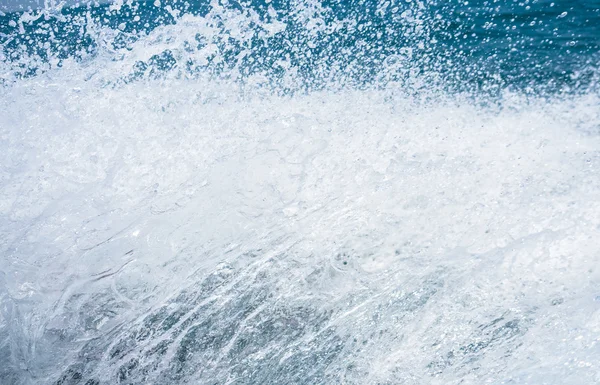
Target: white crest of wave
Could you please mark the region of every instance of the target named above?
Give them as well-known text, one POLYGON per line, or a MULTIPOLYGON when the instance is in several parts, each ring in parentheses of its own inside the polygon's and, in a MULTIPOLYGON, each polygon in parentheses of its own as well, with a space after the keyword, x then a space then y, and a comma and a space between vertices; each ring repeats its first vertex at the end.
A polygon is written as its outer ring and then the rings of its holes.
POLYGON ((26 80, 5 89, 0 102, 0 303, 0 376, 4 383, 53 383, 59 379, 95 378, 102 383, 150 383, 186 379, 200 383, 256 383, 256 373, 270 373, 262 383, 403 383, 578 384, 600 382, 600 243, 600 150, 598 98, 590 95, 561 100, 524 100, 507 96, 501 105, 486 107, 471 105, 467 99, 420 103, 396 95, 393 90, 324 92, 288 97, 241 98, 226 85, 198 81, 142 82, 107 90, 74 80, 54 84, 45 78, 26 80), (159 332, 148 326, 153 337, 140 338, 149 317, 166 309, 182 311, 175 328, 159 332), (225 270, 226 284, 213 290, 204 302, 182 298, 225 270), (201 338, 197 326, 210 321, 218 334, 210 348, 181 347, 201 338), (135 345, 121 355, 110 353, 136 329, 135 345), (171 342, 160 357, 154 349, 166 340, 171 342), (84 360, 80 349, 96 354, 93 362, 84 360), (77 362, 79 375, 64 371, 77 362), (272 320, 272 333, 261 329, 272 320), (254 347, 241 350, 242 339, 254 347), (130 364, 143 355, 146 361, 130 364))

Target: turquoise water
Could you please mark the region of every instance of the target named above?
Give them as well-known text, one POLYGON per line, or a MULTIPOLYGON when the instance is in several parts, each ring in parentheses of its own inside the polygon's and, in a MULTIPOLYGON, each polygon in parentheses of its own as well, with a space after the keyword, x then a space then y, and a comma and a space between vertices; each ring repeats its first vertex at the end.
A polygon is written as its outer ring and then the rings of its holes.
POLYGON ((225 384, 579 385, 600 383, 600 1, 395 1, 108 1, 68 3, 0 1, 0 385, 225 384))
MULTIPOLYGON (((474 1, 430 2, 328 1, 315 3, 307 2, 306 6, 318 6, 319 27, 312 33, 307 27, 302 2, 227 2, 224 8, 254 15, 260 21, 254 26, 249 23, 245 41, 220 41, 225 63, 198 65, 188 57, 174 58, 168 50, 156 55, 149 63, 140 63, 130 71, 139 73, 139 66, 156 68, 154 72, 183 71, 190 75, 207 70, 221 72, 238 64, 246 73, 263 72, 275 82, 282 76, 272 66, 282 56, 289 57, 290 66, 298 70, 302 77, 300 87, 324 87, 330 75, 358 86, 378 85, 406 75, 385 65, 400 56, 411 70, 452 89, 485 90, 498 87, 532 88, 543 90, 576 92, 595 86, 600 47, 600 3, 596 1, 555 2, 551 1, 474 1), (285 30, 266 38, 259 36, 260 24, 272 18, 284 24, 285 30), (238 63, 236 56, 242 49, 251 51, 238 63)), ((58 67, 64 59, 89 60, 98 54, 102 29, 108 28, 115 32, 103 43, 116 50, 123 49, 158 27, 172 24, 183 15, 205 15, 212 9, 209 2, 175 2, 160 7, 149 1, 110 8, 110 4, 32 10, 25 18, 22 12, 7 12, 0 17, 0 36, 4 62, 10 72, 3 79, 42 73, 50 60, 58 67)), ((197 49, 203 42, 190 42, 189 50, 197 49)))

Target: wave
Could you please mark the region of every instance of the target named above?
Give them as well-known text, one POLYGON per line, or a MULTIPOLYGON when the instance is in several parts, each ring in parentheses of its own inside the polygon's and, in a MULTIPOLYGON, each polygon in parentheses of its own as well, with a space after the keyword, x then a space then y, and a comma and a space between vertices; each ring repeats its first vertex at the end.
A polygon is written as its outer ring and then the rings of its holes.
MULTIPOLYGON (((600 382, 598 360, 600 254, 597 240, 600 230, 600 109, 594 82, 566 83, 551 91, 541 82, 509 86, 504 80, 481 87, 450 87, 447 75, 419 44, 433 37, 426 10, 416 1, 397 11, 399 29, 389 35, 409 39, 395 45, 366 27, 374 19, 350 22, 358 13, 335 11, 316 2, 293 3, 297 13, 277 14, 277 3, 264 6, 265 13, 214 2, 209 10, 176 14, 173 20, 138 31, 101 25, 101 19, 81 19, 90 43, 74 42, 85 54, 47 54, 4 41, 0 116, 0 382, 10 384, 140 384, 144 383, 255 384, 424 384, 576 384, 600 382)), ((107 12, 109 5, 87 8, 90 14, 107 12)), ((40 24, 55 19, 40 12, 40 24)), ((124 13, 132 5, 112 6, 124 13)))

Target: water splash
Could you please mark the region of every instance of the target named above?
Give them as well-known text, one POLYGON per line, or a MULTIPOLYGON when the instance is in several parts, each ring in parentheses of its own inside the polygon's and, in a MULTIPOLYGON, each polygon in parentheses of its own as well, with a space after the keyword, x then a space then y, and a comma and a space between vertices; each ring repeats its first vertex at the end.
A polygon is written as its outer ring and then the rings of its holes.
MULTIPOLYGON (((531 82, 532 70, 517 79, 490 67, 445 66, 476 57, 475 51, 457 56, 470 40, 444 52, 434 48, 469 25, 455 23, 452 12, 475 12, 476 7, 433 8, 428 3, 363 3, 358 7, 323 2, 172 4, 126 2, 76 8, 55 7, 2 15, 2 88, 0 122, 0 382, 12 384, 271 383, 430 384, 577 384, 598 382, 599 286, 600 179, 600 119, 591 52, 568 69, 589 68, 585 81, 564 80, 561 66, 531 82)), ((501 9, 494 16, 507 22, 501 9)))
POLYGON ((70 8, 60 4, 26 12, 11 12, 0 15, 3 27, 0 33, 4 84, 15 77, 34 76, 52 69, 75 66, 71 73, 79 74, 83 63, 107 62, 121 67, 112 68, 112 76, 122 76, 118 79, 105 79, 111 83, 151 77, 193 77, 210 75, 252 84, 260 83, 283 93, 301 90, 356 87, 384 87, 390 82, 400 82, 403 89, 418 88, 423 83, 450 90, 498 93, 507 87, 515 87, 522 92, 533 88, 538 95, 543 89, 573 93, 595 87, 600 39, 597 29, 600 11, 591 4, 576 8, 567 8, 571 13, 555 26, 556 17, 566 7, 541 2, 498 5, 484 1, 440 5, 419 1, 396 2, 384 1, 304 1, 283 2, 275 1, 220 1, 190 3, 177 1, 164 6, 160 3, 124 1, 94 6, 90 5, 70 8))

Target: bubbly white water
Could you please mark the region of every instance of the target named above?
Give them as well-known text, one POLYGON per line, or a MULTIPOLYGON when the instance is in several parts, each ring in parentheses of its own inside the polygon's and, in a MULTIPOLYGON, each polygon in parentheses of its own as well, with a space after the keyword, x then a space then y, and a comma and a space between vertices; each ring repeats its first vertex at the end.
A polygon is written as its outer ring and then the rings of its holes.
MULTIPOLYGON (((0 375, 1 384, 197 383, 202 384, 592 384, 600 382, 600 117, 597 94, 543 100, 508 94, 499 102, 486 104, 437 92, 418 100, 389 84, 384 89, 323 91, 285 96, 240 94, 238 84, 214 80, 148 80, 117 86, 102 86, 120 63, 98 60, 79 69, 87 81, 64 69, 7 86, 0 97, 0 375)), ((152 44, 131 53, 152 55, 152 44)))

